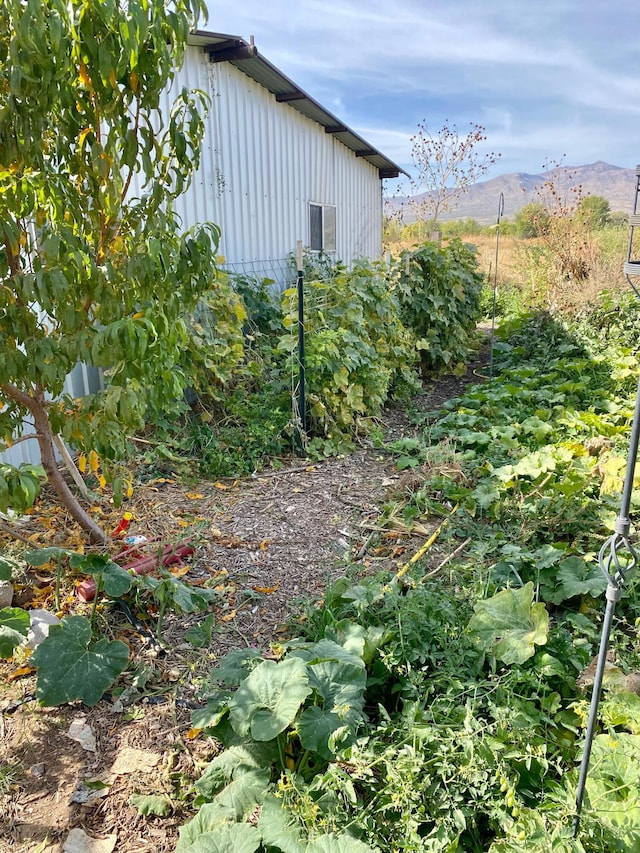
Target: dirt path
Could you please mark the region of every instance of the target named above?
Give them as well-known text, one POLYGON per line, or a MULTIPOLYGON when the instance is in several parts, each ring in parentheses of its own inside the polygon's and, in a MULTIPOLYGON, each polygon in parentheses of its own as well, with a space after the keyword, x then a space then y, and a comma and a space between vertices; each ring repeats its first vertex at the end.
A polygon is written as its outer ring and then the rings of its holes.
MULTIPOLYGON (((363 573, 400 566, 425 540, 405 538, 402 542, 383 546, 376 533, 383 508, 404 486, 390 456, 368 445, 354 454, 316 464, 293 460, 287 468, 237 482, 201 483, 187 488, 161 477, 137 488, 133 507, 138 532, 170 542, 187 534, 196 551, 184 579, 197 583, 214 577, 220 595, 211 647, 198 651, 184 641, 185 630, 203 617, 168 617, 163 632, 166 649, 160 653, 120 615, 112 614, 107 622, 114 635, 127 638, 137 664, 137 677, 127 676, 125 693, 118 699, 107 695, 92 709, 81 704, 41 709, 30 697, 36 680, 13 661, 2 665, 3 684, 0 706, 0 850, 15 853, 109 853, 164 853, 175 848, 178 828, 191 816, 185 798, 191 783, 216 746, 190 733, 190 711, 213 663, 229 649, 245 646, 263 647, 281 636, 286 619, 321 600, 328 582, 356 561, 363 573), (142 816, 130 802, 131 794, 165 795, 170 806, 166 817, 142 816)), ((415 402, 424 409, 435 409, 477 379, 487 361, 483 351, 464 377, 444 376, 415 402)), ((389 438, 412 434, 412 426, 401 411, 387 411, 383 426, 389 438)), ((433 560, 443 559, 436 547, 433 560)))

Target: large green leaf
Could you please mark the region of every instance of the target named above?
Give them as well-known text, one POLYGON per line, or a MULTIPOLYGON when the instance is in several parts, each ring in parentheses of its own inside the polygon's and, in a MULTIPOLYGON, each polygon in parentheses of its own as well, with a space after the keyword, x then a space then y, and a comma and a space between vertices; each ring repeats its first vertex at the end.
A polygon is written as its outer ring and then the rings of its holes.
POLYGON ((258 830, 249 823, 223 823, 211 830, 195 838, 193 842, 189 843, 180 839, 176 849, 176 853, 255 853, 260 847, 260 835, 258 830))
POLYGON ((607 585, 607 581, 596 563, 589 563, 577 556, 571 556, 561 561, 558 566, 557 575, 558 584, 551 597, 551 601, 556 604, 578 595, 587 594, 595 597, 603 593, 607 585))
POLYGON ((70 566, 92 575, 98 579, 101 587, 107 595, 116 598, 128 593, 134 582, 133 576, 119 565, 105 555, 94 555, 73 554, 70 559, 70 566))
POLYGON ((23 643, 27 637, 30 625, 30 618, 28 613, 21 608, 9 607, 0 610, 0 658, 11 658, 15 649, 23 643))
POLYGON ((243 737, 249 734, 256 740, 266 741, 274 738, 292 724, 303 702, 311 692, 305 664, 300 658, 290 657, 277 663, 271 660, 263 661, 241 684, 233 698, 229 703, 230 717, 234 730, 243 737))
POLYGON ((506 664, 521 664, 535 654, 535 645, 546 645, 549 622, 548 614, 543 603, 533 604, 534 587, 532 583, 527 583, 524 587, 517 589, 507 588, 489 599, 480 601, 474 608, 475 612, 469 623, 467 630, 482 650, 491 654, 506 664))
POLYGON ((277 850, 281 853, 305 853, 306 844, 302 840, 302 835, 300 827, 290 813, 282 808, 281 801, 272 795, 267 795, 263 804, 258 826, 263 842, 267 848, 277 850))
POLYGON ((623 835, 626 850, 640 850, 640 801, 638 797, 638 791, 640 787, 640 736, 617 732, 614 737, 602 734, 594 739, 592 750, 590 768, 586 784, 586 806, 605 826, 610 825, 623 835))
POLYGON ((362 842, 346 834, 341 835, 327 834, 309 843, 305 849, 305 853, 373 853, 373 848, 362 842))
POLYGON ((48 635, 31 657, 31 662, 38 668, 37 681, 37 698, 43 705, 57 705, 79 699, 90 705, 95 705, 128 664, 129 650, 125 643, 116 640, 110 641, 103 639, 91 644, 91 625, 84 617, 70 616, 50 628, 48 635))
POLYGON ((250 770, 261 770, 270 766, 276 760, 277 751, 272 743, 251 741, 247 743, 231 746, 212 759, 194 786, 200 797, 205 800, 210 801, 235 777, 239 778, 244 775, 250 770))
POLYGON ((318 704, 306 709, 301 716, 298 725, 298 732, 303 747, 314 751, 327 760, 331 760, 337 750, 346 746, 355 739, 356 728, 362 717, 366 679, 366 671, 362 659, 348 650, 328 640, 323 640, 304 652, 295 652, 309 658, 307 671, 310 685, 315 693, 318 704))

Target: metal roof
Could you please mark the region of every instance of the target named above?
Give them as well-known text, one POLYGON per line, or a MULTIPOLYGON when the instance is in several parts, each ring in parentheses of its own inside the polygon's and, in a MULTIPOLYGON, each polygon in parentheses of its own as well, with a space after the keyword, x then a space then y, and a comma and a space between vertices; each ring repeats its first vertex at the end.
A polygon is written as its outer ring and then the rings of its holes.
POLYGON ((274 94, 277 101, 286 103, 303 115, 321 125, 327 133, 334 136, 358 157, 362 157, 378 169, 380 178, 394 178, 407 173, 372 146, 323 107, 260 54, 254 44, 253 39, 249 42, 238 36, 203 31, 198 30, 189 37, 189 43, 203 48, 208 54, 211 62, 228 62, 274 94))

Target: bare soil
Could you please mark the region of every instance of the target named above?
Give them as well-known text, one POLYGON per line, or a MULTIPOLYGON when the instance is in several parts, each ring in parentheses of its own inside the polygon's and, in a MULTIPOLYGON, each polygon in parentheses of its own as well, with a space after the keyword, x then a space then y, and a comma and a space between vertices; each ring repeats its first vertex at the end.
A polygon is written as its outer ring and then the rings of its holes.
MULTIPOLYGON (((108 693, 91 709, 81 703, 53 708, 41 708, 33 698, 35 678, 26 658, 2 663, 0 695, 0 850, 15 853, 67 853, 71 851, 134 853, 164 853, 175 849, 179 827, 191 817, 188 789, 218 745, 191 731, 190 716, 211 667, 226 651, 243 646, 265 647, 287 635, 287 623, 321 601, 328 583, 355 562, 363 574, 401 566, 420 548, 425 539, 405 534, 384 536, 380 523, 383 506, 407 487, 388 453, 365 445, 357 453, 319 463, 291 460, 286 467, 239 481, 200 482, 186 486, 161 476, 138 486, 129 507, 135 516, 130 532, 173 542, 188 539, 196 551, 183 570, 185 580, 197 584, 214 578, 220 599, 214 608, 216 622, 210 648, 198 650, 185 641, 185 632, 203 616, 166 617, 161 648, 141 627, 132 625, 123 614, 110 609, 99 611, 106 633, 128 641, 139 680, 130 673, 122 679, 126 691, 118 697, 108 693), (142 816, 130 802, 131 794, 165 794, 170 804, 167 816, 142 816)), ((414 405, 432 411, 481 378, 488 358, 485 347, 463 377, 445 376, 426 388, 414 405)), ((30 576, 16 594, 22 604, 31 593, 31 606, 42 606, 52 579, 39 572, 30 576)), ((388 439, 411 435, 414 430, 404 411, 389 409, 381 423, 388 439)), ((55 535, 56 515, 44 506, 41 511, 53 529, 46 544, 63 544, 65 525, 55 535)), ((72 594, 66 596, 63 609, 84 612, 72 594)), ((436 544, 430 553, 435 565, 447 556, 436 544)), ((38 547, 43 542, 26 527, 21 532, 38 547)), ((11 542, 0 537, 0 549, 11 542)))

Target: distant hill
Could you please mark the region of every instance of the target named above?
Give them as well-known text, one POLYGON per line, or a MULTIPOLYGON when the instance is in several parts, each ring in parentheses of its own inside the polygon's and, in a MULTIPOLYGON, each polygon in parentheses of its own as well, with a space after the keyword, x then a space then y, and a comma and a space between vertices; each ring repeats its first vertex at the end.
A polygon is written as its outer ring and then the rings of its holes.
MULTIPOLYGON (((459 198, 456 209, 441 216, 441 220, 474 219, 483 225, 496 222, 500 193, 504 193, 504 217, 511 219, 524 205, 538 200, 535 190, 550 178, 554 178, 564 193, 568 189, 567 172, 572 175, 571 185, 581 185, 583 194, 602 196, 608 200, 612 211, 632 212, 636 183, 635 169, 627 169, 599 161, 593 164, 574 167, 562 167, 538 174, 517 173, 507 174, 473 185, 468 192, 459 198)), ((407 197, 398 197, 390 200, 394 208, 404 208, 403 219, 406 224, 416 219, 407 203, 407 197)), ((423 194, 415 199, 424 198, 423 194)))

